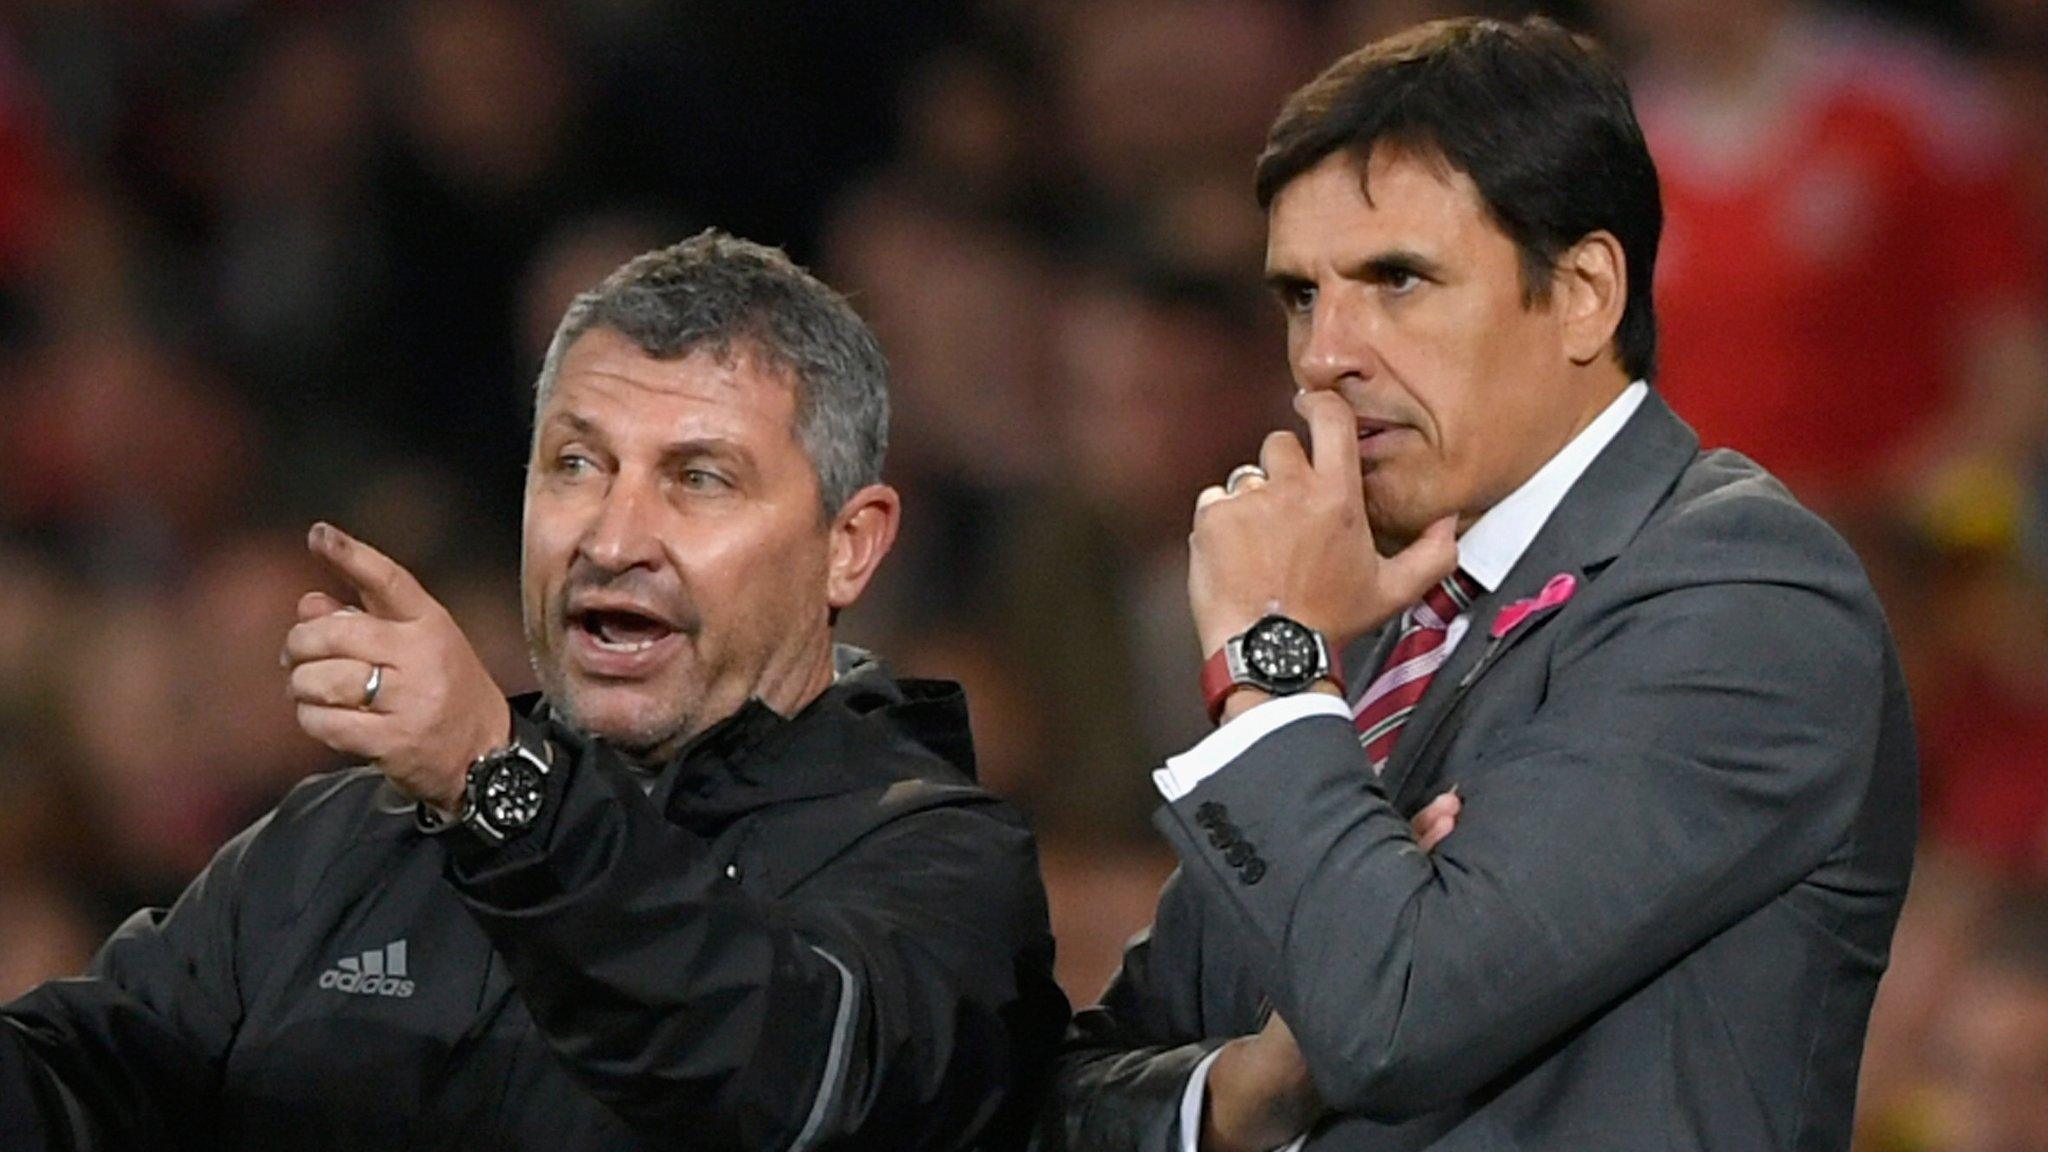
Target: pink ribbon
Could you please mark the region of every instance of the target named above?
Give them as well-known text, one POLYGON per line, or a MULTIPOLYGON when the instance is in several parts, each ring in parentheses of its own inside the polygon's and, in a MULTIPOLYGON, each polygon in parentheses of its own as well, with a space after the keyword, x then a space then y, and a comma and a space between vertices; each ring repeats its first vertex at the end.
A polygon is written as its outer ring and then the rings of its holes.
POLYGON ((1577 585, 1576 577, 1569 573, 1559 573, 1551 578, 1536 596, 1514 602, 1500 610, 1491 626, 1490 639, 1498 640, 1506 636, 1531 616, 1552 609, 1565 603, 1574 595, 1577 585))

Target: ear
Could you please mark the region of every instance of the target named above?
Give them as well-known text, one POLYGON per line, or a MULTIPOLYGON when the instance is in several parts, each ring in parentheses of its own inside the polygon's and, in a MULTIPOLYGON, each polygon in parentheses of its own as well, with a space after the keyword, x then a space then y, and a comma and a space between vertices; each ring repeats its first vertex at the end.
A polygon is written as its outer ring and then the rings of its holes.
POLYGON ((857 601, 893 544, 900 523, 901 499, 897 490, 885 484, 871 484, 854 493, 837 513, 831 526, 826 591, 828 606, 836 613, 857 601))
POLYGON ((1621 244, 1612 234, 1603 230, 1588 234, 1564 253, 1554 288, 1559 297, 1559 321, 1562 326, 1565 352, 1573 363, 1583 367, 1610 353, 1627 301, 1627 268, 1621 244))

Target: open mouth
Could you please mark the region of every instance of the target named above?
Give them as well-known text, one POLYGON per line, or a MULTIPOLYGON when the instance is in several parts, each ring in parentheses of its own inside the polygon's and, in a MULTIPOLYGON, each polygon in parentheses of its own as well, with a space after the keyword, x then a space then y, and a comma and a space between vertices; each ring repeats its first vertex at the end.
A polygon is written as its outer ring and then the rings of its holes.
POLYGON ((676 631, 669 624, 652 616, 627 609, 606 608, 581 611, 571 615, 571 626, 584 634, 600 649, 620 653, 632 653, 646 651, 676 631))

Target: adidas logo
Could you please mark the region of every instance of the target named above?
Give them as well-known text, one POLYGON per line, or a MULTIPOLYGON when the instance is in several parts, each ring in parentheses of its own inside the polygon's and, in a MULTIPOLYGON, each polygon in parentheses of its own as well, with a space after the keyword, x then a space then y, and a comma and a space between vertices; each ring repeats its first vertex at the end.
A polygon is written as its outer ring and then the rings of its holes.
POLYGON ((381 948, 364 952, 357 957, 343 958, 320 975, 317 985, 322 989, 338 991, 347 994, 407 998, 413 995, 415 987, 407 972, 407 941, 400 939, 381 948))

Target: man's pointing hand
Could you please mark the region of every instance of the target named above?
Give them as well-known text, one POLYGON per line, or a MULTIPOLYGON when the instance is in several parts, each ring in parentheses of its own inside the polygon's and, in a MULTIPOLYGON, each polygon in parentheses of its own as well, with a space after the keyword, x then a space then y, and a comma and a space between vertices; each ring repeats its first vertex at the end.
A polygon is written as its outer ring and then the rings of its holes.
POLYGON ((343 754, 365 758, 404 793, 451 813, 460 808, 466 769, 475 758, 507 741, 511 714, 502 693, 448 612, 401 565, 329 524, 319 523, 308 532, 308 549, 355 589, 361 608, 349 606, 321 592, 307 593, 298 604, 299 622, 287 634, 283 659, 289 671, 287 694, 296 705, 298 723, 309 735, 343 754))

